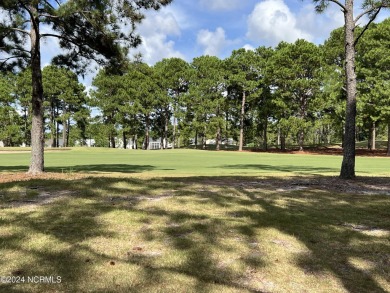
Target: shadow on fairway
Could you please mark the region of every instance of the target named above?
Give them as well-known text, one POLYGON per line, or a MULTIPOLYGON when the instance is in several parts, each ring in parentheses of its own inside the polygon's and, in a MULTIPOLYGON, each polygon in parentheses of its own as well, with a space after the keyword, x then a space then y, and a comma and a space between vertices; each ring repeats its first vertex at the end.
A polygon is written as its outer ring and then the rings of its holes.
POLYGON ((254 164, 237 164, 235 165, 225 165, 216 167, 216 168, 239 169, 252 169, 262 171, 274 171, 294 173, 298 174, 301 173, 314 173, 333 172, 337 172, 340 170, 336 168, 314 167, 306 166, 288 165, 274 166, 276 165, 254 164))
MULTIPOLYGON (((67 166, 49 167, 45 167, 45 171, 49 172, 68 173, 78 172, 85 173, 140 173, 156 169, 156 167, 151 165, 140 165, 118 164, 96 164, 92 165, 83 165, 67 166)), ((23 166, 0 166, 0 172, 16 172, 27 171, 29 167, 23 166)))
MULTIPOLYGON (((72 193, 70 197, 39 206, 39 210, 21 211, 15 208, 0 219, 0 230, 12 226, 18 227, 2 234, 0 251, 3 256, 11 251, 22 257, 12 271, 1 271, 6 275, 18 274, 29 275, 61 275, 64 283, 57 285, 34 284, 30 292, 58 291, 63 292, 142 292, 172 291, 180 282, 187 282, 186 292, 216 292, 216 285, 221 285, 240 292, 260 292, 281 291, 274 288, 280 280, 251 280, 249 276, 267 268, 271 260, 263 259, 266 254, 261 245, 273 245, 274 249, 292 250, 295 245, 287 240, 263 238, 258 232, 270 228, 292 237, 303 244, 310 253, 291 252, 294 265, 310 278, 325 278, 330 275, 342 284, 342 289, 348 292, 387 292, 375 278, 388 279, 390 258, 389 245, 382 238, 363 232, 377 230, 390 231, 390 223, 384 220, 390 217, 388 196, 335 193, 314 189, 286 191, 290 187, 321 185, 326 176, 308 178, 299 178, 209 177, 138 179, 134 178, 86 178, 74 180, 50 180, 38 179, 29 181, 0 184, 0 189, 5 195, 0 198, 0 203, 5 211, 6 190, 14 191, 19 187, 39 186, 41 190, 56 192, 66 189, 72 193), (102 251, 95 248, 89 241, 114 243, 134 234, 141 235, 145 242, 144 246, 136 249, 130 241, 127 255, 118 253, 114 246, 102 251), (185 256, 179 261, 163 262, 164 255, 148 254, 148 246, 165 244, 179 255, 185 256), (122 265, 124 269, 118 270, 118 283, 127 276, 126 265, 136 266, 137 281, 132 284, 120 283, 119 287, 105 275, 122 265), (105 274, 94 275, 95 281, 101 278, 103 283, 86 285, 85 281, 94 264, 105 274), (210 253, 216 251, 227 252, 240 257, 225 260, 221 263, 210 253), (123 220, 112 217, 105 221, 101 218, 111 214, 130 217, 128 230, 120 230, 123 220), (357 269, 350 259, 362 259, 372 264, 369 270, 357 269), (34 237, 48 237, 46 248, 37 241, 34 237), (240 242, 240 249, 227 244, 240 242), (170 207, 158 204, 168 199, 170 207), (232 268, 237 263, 244 267, 240 270, 232 268), (187 207, 196 202, 196 210, 187 207), (212 205, 217 212, 207 212, 212 205), (285 191, 274 192, 278 188, 285 191)), ((387 185, 389 178, 374 178, 378 181, 367 180, 367 190, 377 192, 375 182, 387 185)), ((23 287, 6 283, 2 292, 27 292, 23 287)), ((5 267, 7 256, 0 259, 0 266, 5 267)), ((331 183, 342 184, 346 182, 332 178, 331 183)), ((296 283, 295 276, 291 274, 291 282, 296 283)), ((358 184, 358 179, 347 184, 358 184)))
POLYGON ((118 164, 95 164, 93 165, 79 165, 64 167, 52 167, 46 168, 47 171, 52 172, 66 172, 99 173, 140 173, 153 170, 157 167, 149 165, 140 165, 118 164))
POLYGON ((27 172, 29 167, 27 165, 11 166, 1 166, 0 164, 0 172, 27 172))

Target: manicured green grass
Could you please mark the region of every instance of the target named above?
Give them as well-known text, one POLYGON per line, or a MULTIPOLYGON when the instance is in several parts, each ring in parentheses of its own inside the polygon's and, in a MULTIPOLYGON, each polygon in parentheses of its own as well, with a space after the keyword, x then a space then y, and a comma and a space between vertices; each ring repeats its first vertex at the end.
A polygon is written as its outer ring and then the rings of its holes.
MULTIPOLYGON (((247 152, 242 153, 221 151, 222 152, 195 150, 163 150, 151 151, 90 148, 76 148, 65 151, 47 151, 45 157, 46 170, 50 172, 71 173, 77 172, 88 173, 140 173, 152 176, 227 176, 231 175, 240 176, 263 174, 277 174, 300 175, 305 174, 338 175, 341 164, 341 156, 286 154, 255 153, 247 152)), ((356 161, 356 170, 358 175, 381 175, 390 176, 389 158, 358 157, 356 161)), ((11 172, 26 171, 29 165, 30 153, 0 153, 0 172, 11 172)))

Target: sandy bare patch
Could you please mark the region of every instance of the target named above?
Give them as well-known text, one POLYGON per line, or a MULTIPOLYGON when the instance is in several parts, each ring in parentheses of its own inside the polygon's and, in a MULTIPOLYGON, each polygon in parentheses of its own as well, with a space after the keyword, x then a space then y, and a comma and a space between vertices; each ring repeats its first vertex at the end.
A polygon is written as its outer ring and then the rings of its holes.
MULTIPOLYGON (((48 192, 44 190, 39 190, 39 188, 32 188, 35 190, 39 193, 37 196, 31 199, 26 198, 14 200, 12 200, 3 205, 3 208, 11 208, 26 207, 35 208, 41 206, 50 204, 58 200, 69 198, 73 193, 72 191, 66 190, 59 191, 53 192, 48 192)), ((26 194, 28 190, 26 188, 26 194)))
POLYGON ((291 177, 283 178, 269 176, 271 177, 260 178, 255 181, 252 179, 249 181, 245 179, 233 179, 229 177, 225 179, 221 178, 216 178, 216 180, 208 179, 201 181, 204 184, 221 187, 226 187, 241 188, 247 190, 272 190, 282 192, 305 191, 305 192, 316 191, 322 191, 362 195, 386 195, 390 196, 390 178, 386 177, 359 177, 353 180, 344 180, 337 177, 291 177))

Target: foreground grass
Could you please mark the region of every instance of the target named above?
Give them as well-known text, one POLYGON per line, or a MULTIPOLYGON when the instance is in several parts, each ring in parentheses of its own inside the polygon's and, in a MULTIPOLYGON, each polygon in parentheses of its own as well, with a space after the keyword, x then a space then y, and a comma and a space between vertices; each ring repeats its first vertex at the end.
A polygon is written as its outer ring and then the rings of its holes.
POLYGON ((4 183, 0 185, 1 214, 0 219, 0 276, 61 276, 61 284, 0 284, 0 292, 390 292, 390 219, 389 187, 385 178, 377 178, 387 189, 379 189, 375 182, 345 182, 325 177, 214 177, 164 178, 147 179, 127 177, 78 177, 71 174, 63 174, 57 179, 37 179, 28 181, 4 183))
MULTIPOLYGON (((93 148, 77 148, 63 151, 46 151, 45 160, 46 171, 63 173, 134 174, 144 174, 148 176, 234 176, 238 174, 243 176, 264 174, 291 175, 338 175, 342 160, 341 156, 284 154, 258 153, 221 152, 194 150, 165 150, 151 151, 93 148)), ((383 157, 379 158, 371 157, 356 157, 356 171, 359 176, 390 176, 389 163, 390 158, 383 157)), ((0 153, 0 172, 25 172, 29 167, 30 153, 0 153)))

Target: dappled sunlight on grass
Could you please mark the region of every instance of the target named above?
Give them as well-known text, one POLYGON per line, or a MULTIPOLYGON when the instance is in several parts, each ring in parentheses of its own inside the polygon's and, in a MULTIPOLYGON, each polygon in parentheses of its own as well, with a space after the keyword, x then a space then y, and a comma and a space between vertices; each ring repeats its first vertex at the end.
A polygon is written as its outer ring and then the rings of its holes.
POLYGON ((389 292, 390 242, 389 199, 387 195, 374 194, 376 189, 369 187, 382 185, 387 189, 387 178, 376 178, 378 185, 368 179, 345 188, 345 183, 329 177, 210 177, 168 178, 100 177, 95 176, 70 178, 65 173, 63 178, 36 179, 19 182, 8 182, 0 185, 0 241, 1 245, 0 276, 62 276, 61 284, 0 284, 0 292, 309 292, 389 292), (35 195, 26 194, 33 186, 35 195))

